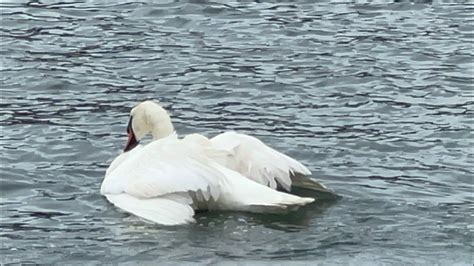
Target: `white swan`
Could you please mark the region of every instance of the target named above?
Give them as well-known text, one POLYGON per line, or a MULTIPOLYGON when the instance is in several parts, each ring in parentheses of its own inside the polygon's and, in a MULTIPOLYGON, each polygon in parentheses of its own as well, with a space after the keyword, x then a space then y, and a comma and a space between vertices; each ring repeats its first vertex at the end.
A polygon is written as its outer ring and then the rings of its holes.
POLYGON ((249 136, 232 132, 224 133, 211 139, 197 134, 191 134, 182 139, 178 139, 168 113, 157 103, 150 101, 144 101, 132 109, 127 129, 129 137, 124 152, 115 158, 107 170, 100 191, 109 201, 121 209, 158 224, 171 225, 183 224, 193 222, 194 209, 215 209, 257 212, 282 212, 294 209, 314 201, 314 199, 300 197, 275 190, 278 185, 288 190, 292 184, 291 174, 298 173, 305 175, 310 174, 309 170, 295 160, 272 149, 257 139, 249 136), (153 141, 146 145, 138 145, 139 141, 148 133, 152 133, 153 141))

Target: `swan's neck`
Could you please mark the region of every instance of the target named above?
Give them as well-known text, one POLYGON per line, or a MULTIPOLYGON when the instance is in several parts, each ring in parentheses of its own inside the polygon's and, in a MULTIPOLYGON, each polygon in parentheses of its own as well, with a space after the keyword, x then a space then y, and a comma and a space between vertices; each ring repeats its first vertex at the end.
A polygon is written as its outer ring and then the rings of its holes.
POLYGON ((131 114, 131 118, 133 118, 132 126, 137 140, 141 140, 144 136, 151 132, 153 140, 164 138, 174 133, 174 128, 172 124, 171 119, 167 111, 156 103, 149 101, 145 101, 132 109, 131 114))
POLYGON ((172 124, 171 119, 168 114, 164 109, 161 109, 159 113, 153 114, 150 116, 149 120, 151 128, 151 133, 153 137, 153 140, 164 138, 174 133, 174 128, 172 124))

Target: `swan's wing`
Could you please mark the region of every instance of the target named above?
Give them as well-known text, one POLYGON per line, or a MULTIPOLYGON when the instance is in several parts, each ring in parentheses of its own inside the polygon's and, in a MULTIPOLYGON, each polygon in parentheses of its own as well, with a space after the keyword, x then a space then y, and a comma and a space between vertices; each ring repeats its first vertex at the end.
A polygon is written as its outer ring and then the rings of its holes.
POLYGON ((206 157, 200 155, 176 139, 168 138, 152 142, 136 152, 132 153, 104 178, 101 189, 101 194, 115 194, 126 193, 138 198, 152 198, 168 194, 180 192, 198 192, 202 193, 205 199, 214 198, 218 198, 219 194, 219 190, 220 172, 206 164, 206 157))
POLYGON ((301 174, 296 174, 291 176, 292 183, 292 187, 298 187, 315 191, 326 193, 334 194, 334 191, 333 191, 324 185, 309 177, 301 174))
POLYGON ((312 198, 301 197, 287 193, 275 190, 269 187, 253 181, 243 176, 237 172, 220 165, 215 165, 224 175, 227 180, 227 186, 223 186, 223 192, 219 203, 221 204, 220 208, 226 209, 255 212, 276 213, 286 212, 290 210, 295 210, 302 206, 310 203, 315 200, 312 198))
POLYGON ((200 134, 193 133, 195 134, 190 134, 186 136, 181 141, 186 144, 188 147, 192 147, 199 150, 199 152, 219 164, 224 166, 228 166, 233 159, 233 147, 237 146, 239 144, 238 141, 231 144, 232 148, 226 147, 226 149, 220 149, 216 148, 208 138, 200 134))
POLYGON ((289 192, 292 184, 291 175, 298 173, 304 175, 310 175, 311 173, 306 167, 294 159, 269 147, 256 138, 243 134, 232 132, 226 132, 212 138, 211 141, 215 148, 225 150, 232 153, 232 160, 227 163, 226 166, 259 183, 275 189, 279 185, 289 192))
POLYGON ((101 194, 105 195, 109 201, 121 209, 156 223, 168 225, 189 223, 192 219, 194 212, 191 206, 193 199, 204 202, 218 199, 221 192, 221 186, 225 183, 219 171, 206 162, 207 158, 194 150, 186 146, 177 139, 167 138, 149 144, 138 150, 122 157, 119 162, 105 177, 101 187, 101 194))
POLYGON ((110 165, 106 171, 105 176, 107 176, 116 169, 119 165, 125 161, 133 154, 137 152, 143 148, 145 146, 141 145, 137 145, 134 149, 129 152, 125 152, 120 154, 112 161, 110 165))
POLYGON ((123 210, 149 221, 164 225, 176 225, 190 223, 194 222, 194 211, 190 204, 192 201, 189 197, 183 196, 181 199, 176 197, 176 195, 171 194, 155 198, 145 199, 140 199, 125 193, 120 194, 112 194, 106 195, 107 200, 122 210, 123 210))

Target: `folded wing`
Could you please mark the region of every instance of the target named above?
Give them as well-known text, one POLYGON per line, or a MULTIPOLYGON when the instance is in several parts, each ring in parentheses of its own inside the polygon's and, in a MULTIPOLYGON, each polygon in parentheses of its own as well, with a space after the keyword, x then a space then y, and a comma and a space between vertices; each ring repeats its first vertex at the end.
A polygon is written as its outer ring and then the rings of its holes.
POLYGON ((169 137, 151 143, 140 149, 130 151, 125 157, 119 154, 118 161, 111 164, 112 169, 108 170, 101 187, 101 194, 105 195, 109 201, 121 209, 160 224, 181 224, 188 223, 192 218, 194 212, 190 205, 193 203, 192 197, 197 197, 203 201, 217 200, 221 192, 220 188, 222 180, 220 171, 206 165, 204 157, 194 154, 192 149, 184 146, 174 137, 169 137))
POLYGON ((133 214, 146 220, 164 225, 177 225, 194 222, 194 211, 190 204, 192 201, 189 196, 183 195, 181 199, 177 199, 174 195, 166 195, 161 197, 145 199, 137 198, 125 193, 121 193, 119 194, 110 194, 106 195, 107 200, 124 211, 125 211, 133 214))
POLYGON ((261 141, 254 137, 234 132, 226 132, 212 138, 211 141, 215 148, 227 151, 233 155, 227 161, 225 166, 236 171, 249 178, 259 183, 275 189, 280 186, 289 192, 292 184, 291 178, 294 174, 305 175, 311 175, 311 172, 303 165, 294 159, 268 146, 261 141))

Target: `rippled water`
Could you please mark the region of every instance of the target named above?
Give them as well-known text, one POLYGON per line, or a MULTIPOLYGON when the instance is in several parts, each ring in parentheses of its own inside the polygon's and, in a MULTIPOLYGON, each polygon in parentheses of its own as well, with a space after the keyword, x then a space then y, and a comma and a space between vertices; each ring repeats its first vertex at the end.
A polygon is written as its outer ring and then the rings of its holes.
POLYGON ((311 1, 218 1, 195 0, 188 3, 169 1, 161 3, 113 1, 59 2, 19 1, 1 4, 1 186, 1 262, 80 263, 108 262, 112 263, 133 262, 246 263, 355 264, 473 264, 473 104, 473 5, 418 1, 377 5, 318 3, 311 1), (158 99, 172 112, 177 130, 182 134, 201 132, 211 136, 226 130, 236 130, 253 135, 303 162, 313 171, 313 175, 342 196, 339 200, 320 198, 316 203, 290 215, 258 215, 230 212, 200 213, 196 225, 166 228, 147 224, 114 208, 98 192, 107 165, 125 144, 128 111, 136 102, 148 98, 158 99))

